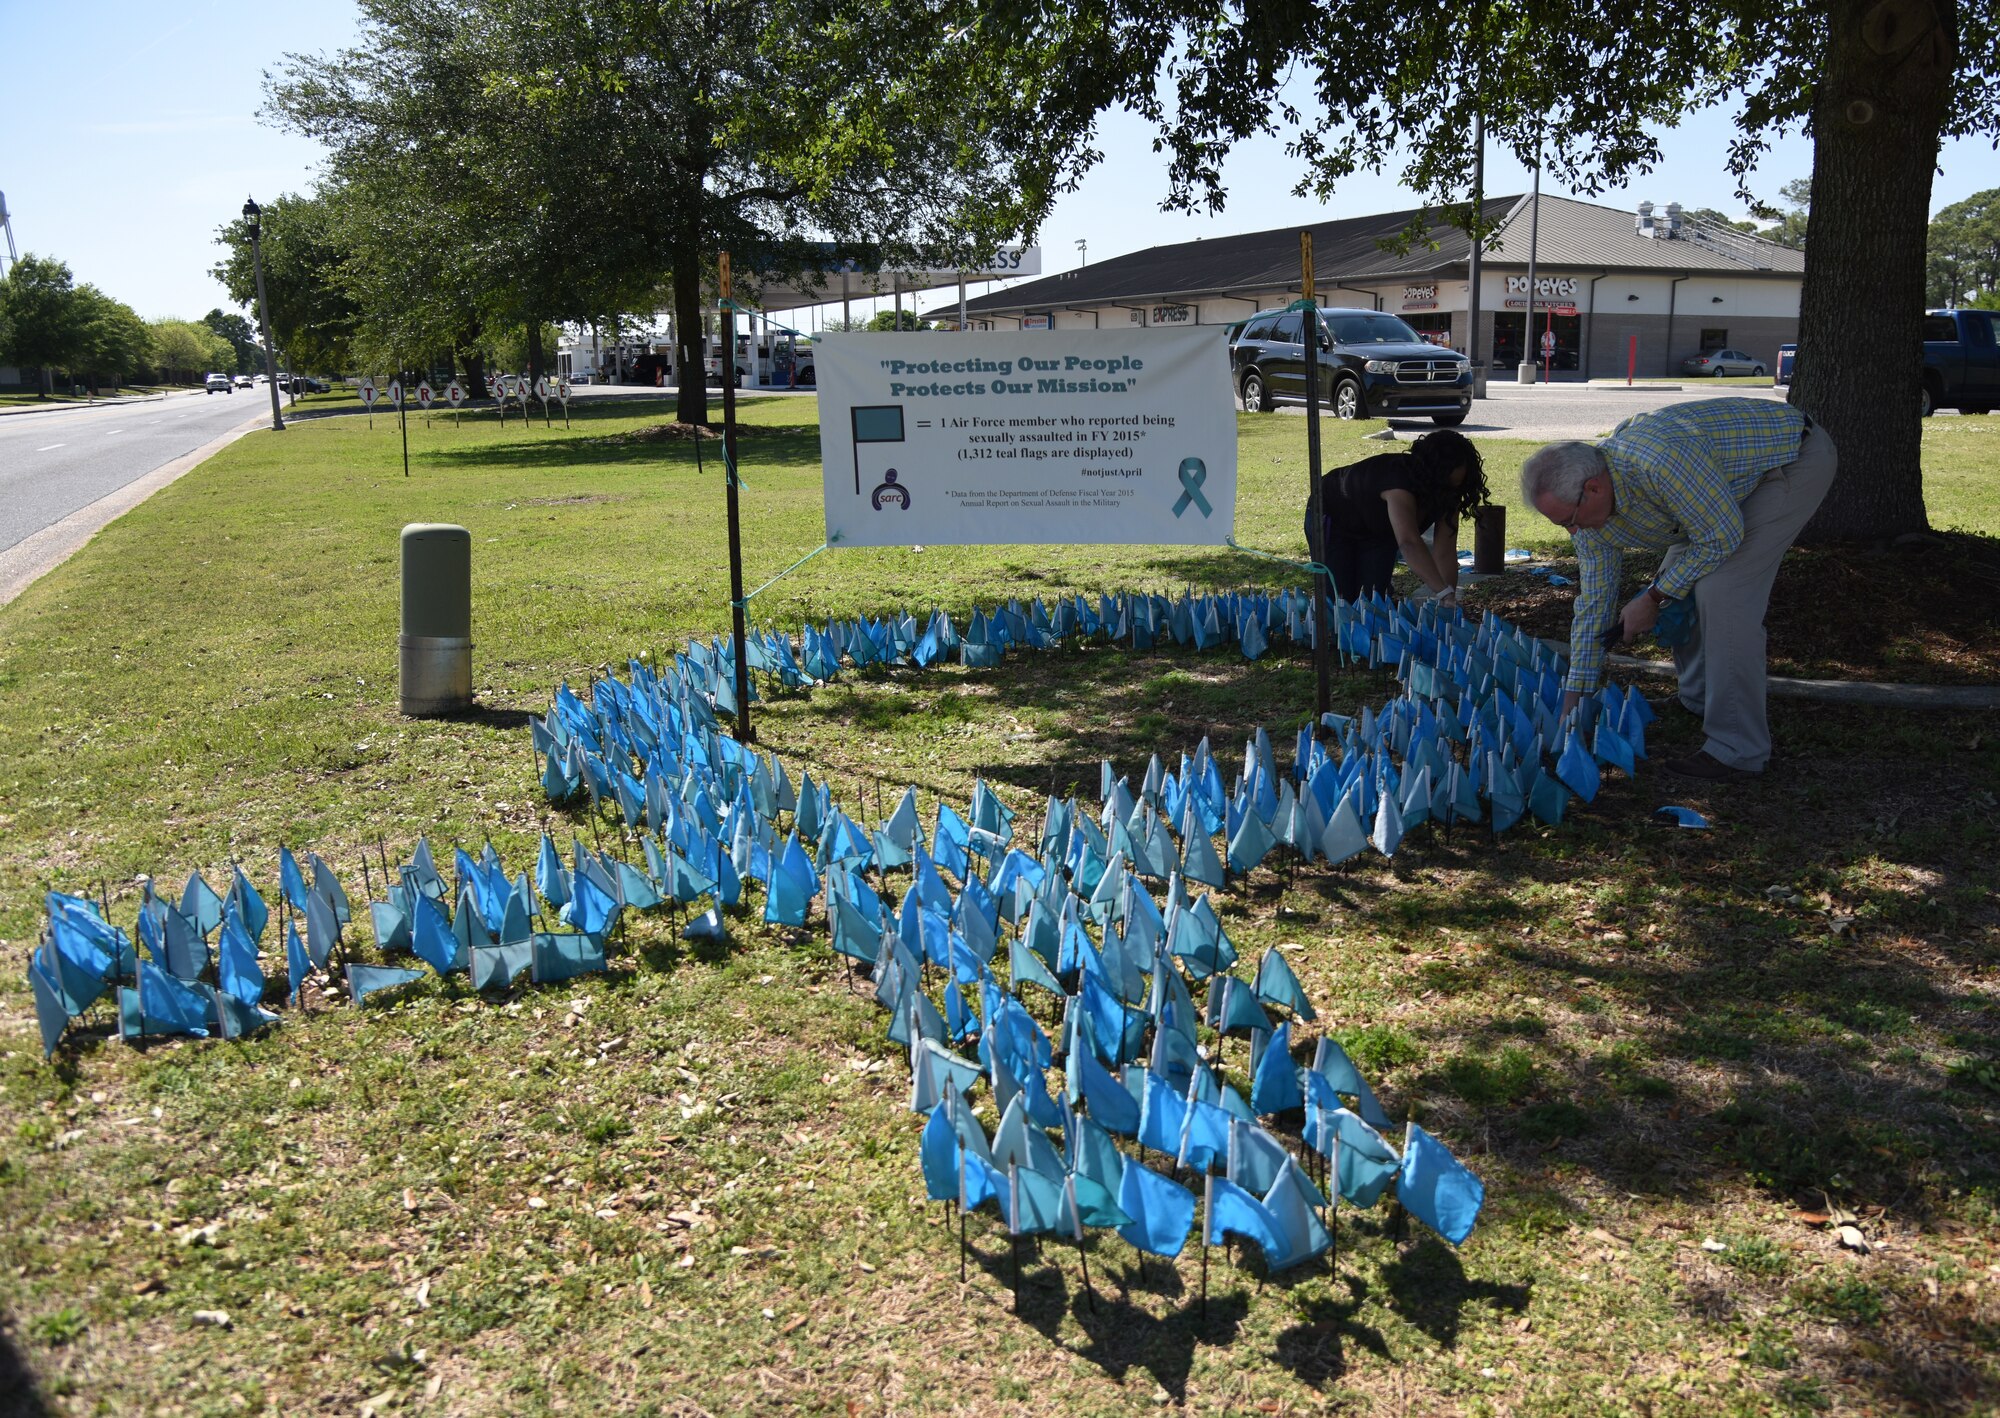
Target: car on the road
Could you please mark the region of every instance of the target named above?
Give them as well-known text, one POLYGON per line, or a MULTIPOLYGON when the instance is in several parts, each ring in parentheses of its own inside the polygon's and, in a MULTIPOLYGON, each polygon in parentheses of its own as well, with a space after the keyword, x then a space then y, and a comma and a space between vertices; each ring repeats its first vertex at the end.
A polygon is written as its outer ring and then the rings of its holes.
POLYGON ((211 394, 215 392, 234 393, 234 386, 230 376, 217 372, 207 374, 205 381, 205 391, 211 394))
POLYGON ((234 387, 242 389, 254 389, 254 382, 250 375, 239 375, 234 378, 234 387))
MULTIPOLYGON (((1428 342, 1396 315, 1360 308, 1327 308, 1319 311, 1317 368, 1320 399, 1338 419, 1426 416, 1441 427, 1462 423, 1470 410, 1473 380, 1470 359, 1456 351, 1428 342)), ((1269 412, 1278 401, 1301 402, 1306 398, 1304 313, 1293 308, 1258 312, 1235 334, 1230 346, 1232 380, 1247 412, 1269 412)))
POLYGON ((1681 365, 1683 373, 1688 375, 1720 377, 1734 375, 1763 376, 1767 371, 1767 363, 1747 353, 1733 349, 1723 349, 1684 359, 1681 365))

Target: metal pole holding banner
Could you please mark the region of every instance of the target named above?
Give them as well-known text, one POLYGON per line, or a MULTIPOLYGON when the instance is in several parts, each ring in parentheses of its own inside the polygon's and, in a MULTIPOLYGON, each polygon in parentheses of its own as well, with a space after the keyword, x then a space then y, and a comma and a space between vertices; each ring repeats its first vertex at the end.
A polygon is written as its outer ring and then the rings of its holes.
MULTIPOLYGON (((1312 560, 1326 565, 1322 517, 1320 415, 1318 376, 1319 320, 1316 303, 1311 231, 1300 231, 1300 245, 1302 269, 1302 316, 1309 476, 1308 521, 1313 533, 1312 560)), ((1323 583, 1323 572, 1312 573, 1314 629, 1315 707, 1315 735, 1325 732, 1324 717, 1330 710, 1331 649, 1328 632, 1327 597, 1334 588, 1323 583)))
POLYGON ((410 477, 408 450, 406 407, 404 399, 402 383, 399 375, 396 380, 392 381, 391 390, 397 409, 401 430, 403 459, 406 478, 410 477))
POLYGON ((737 438, 735 411, 734 346, 735 333, 732 277, 729 253, 719 253, 720 304, 722 347, 727 362, 722 376, 726 502, 728 530, 736 710, 736 738, 745 745, 755 741, 749 714, 745 615, 738 487, 736 474, 737 438))

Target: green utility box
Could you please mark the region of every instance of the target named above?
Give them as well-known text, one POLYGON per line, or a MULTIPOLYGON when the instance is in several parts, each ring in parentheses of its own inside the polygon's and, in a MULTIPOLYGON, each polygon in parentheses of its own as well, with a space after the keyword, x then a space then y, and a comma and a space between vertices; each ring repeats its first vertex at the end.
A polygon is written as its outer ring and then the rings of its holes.
POLYGON ((402 529, 401 542, 400 708, 408 717, 460 713, 472 705, 470 617, 470 532, 464 527, 446 524, 412 524, 402 529))

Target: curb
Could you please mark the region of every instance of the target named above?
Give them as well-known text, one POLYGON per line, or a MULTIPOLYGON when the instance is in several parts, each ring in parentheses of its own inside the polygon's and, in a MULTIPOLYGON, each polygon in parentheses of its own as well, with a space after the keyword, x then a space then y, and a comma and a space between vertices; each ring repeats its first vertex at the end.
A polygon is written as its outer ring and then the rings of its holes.
POLYGON ((78 411, 103 407, 160 401, 164 402, 176 393, 191 393, 195 391, 175 391, 123 398, 95 399, 83 402, 72 400, 9 407, 0 410, 0 417, 50 412, 59 410, 78 411))
POLYGON ((6 606, 46 574, 63 564, 102 528, 186 474, 222 448, 255 429, 267 416, 255 417, 74 512, 0 553, 0 607, 6 606))

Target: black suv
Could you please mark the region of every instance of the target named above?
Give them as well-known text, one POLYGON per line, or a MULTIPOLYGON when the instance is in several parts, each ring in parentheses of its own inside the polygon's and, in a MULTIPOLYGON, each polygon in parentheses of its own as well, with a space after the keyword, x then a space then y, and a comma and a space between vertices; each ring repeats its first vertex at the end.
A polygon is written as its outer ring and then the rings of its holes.
MULTIPOLYGON (((1459 425, 1469 413, 1473 385, 1470 360, 1453 350, 1427 342, 1395 315, 1357 308, 1321 309, 1318 366, 1321 399, 1341 419, 1427 415, 1440 426, 1459 425)), ((1246 321, 1231 343, 1231 374, 1246 411, 1269 412, 1278 400, 1305 400, 1303 313, 1298 310, 1263 311, 1246 321)))

